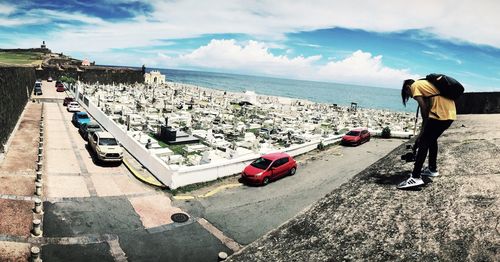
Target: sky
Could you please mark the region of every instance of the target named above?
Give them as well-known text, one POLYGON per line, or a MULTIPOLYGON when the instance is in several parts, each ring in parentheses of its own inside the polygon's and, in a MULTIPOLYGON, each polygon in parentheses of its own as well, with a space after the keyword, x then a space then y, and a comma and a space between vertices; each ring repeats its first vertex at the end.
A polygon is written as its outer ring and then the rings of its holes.
POLYGON ((324 0, 211 0, 162 0, 139 1, 131 0, 78 0, 10 1, 0 0, 0 48, 21 48, 38 47, 43 40, 53 52, 63 53, 79 59, 87 58, 99 64, 149 67, 231 73, 393 88, 400 88, 403 79, 424 77, 427 73, 443 73, 451 76, 463 83, 467 91, 500 91, 500 21, 497 17, 500 1, 492 0, 422 0, 418 1, 388 0, 352 0, 348 1, 324 0))

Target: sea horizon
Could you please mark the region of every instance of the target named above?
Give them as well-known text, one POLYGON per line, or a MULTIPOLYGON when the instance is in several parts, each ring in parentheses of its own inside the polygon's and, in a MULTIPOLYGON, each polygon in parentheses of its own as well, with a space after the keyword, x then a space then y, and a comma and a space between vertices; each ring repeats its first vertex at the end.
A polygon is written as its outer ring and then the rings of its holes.
POLYGON ((412 112, 416 110, 416 105, 411 100, 405 108, 402 104, 399 89, 338 83, 307 80, 301 80, 261 76, 202 71, 179 69, 151 68, 146 68, 146 72, 154 71, 159 71, 166 76, 167 82, 187 84, 218 90, 243 93, 246 91, 253 91, 259 95, 277 96, 298 99, 303 99, 318 103, 335 104, 342 106, 350 106, 352 102, 357 103, 358 108, 377 109, 401 112, 412 112))

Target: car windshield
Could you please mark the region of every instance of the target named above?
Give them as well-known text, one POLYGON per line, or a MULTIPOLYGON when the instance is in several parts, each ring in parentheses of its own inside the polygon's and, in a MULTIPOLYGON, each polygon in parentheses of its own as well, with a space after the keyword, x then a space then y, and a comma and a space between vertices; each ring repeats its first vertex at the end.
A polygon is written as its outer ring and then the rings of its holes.
POLYGON ((98 125, 87 125, 87 129, 100 129, 100 126, 98 125))
POLYGON ((113 146, 118 145, 116 139, 114 138, 100 138, 99 141, 99 145, 113 146))
POLYGON ((83 119, 88 119, 89 118, 87 114, 80 114, 79 113, 78 118, 83 119))
POLYGON ((258 159, 257 159, 251 163, 252 166, 257 168, 262 169, 264 170, 268 168, 272 161, 268 159, 262 158, 262 157, 258 159))
POLYGON ((347 135, 352 136, 358 136, 360 132, 358 131, 349 131, 347 134, 347 135))

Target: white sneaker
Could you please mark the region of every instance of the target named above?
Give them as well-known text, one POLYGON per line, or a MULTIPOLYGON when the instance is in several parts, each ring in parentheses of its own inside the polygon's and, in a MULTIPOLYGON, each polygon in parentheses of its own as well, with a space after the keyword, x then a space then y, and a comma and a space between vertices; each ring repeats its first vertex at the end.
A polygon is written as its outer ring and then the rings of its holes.
POLYGON ((423 180, 420 178, 416 178, 410 177, 405 181, 401 182, 397 187, 398 189, 402 189, 414 187, 420 186, 424 184, 423 180))
POLYGON ((427 167, 425 167, 421 173, 422 176, 434 177, 439 176, 439 172, 437 172, 439 171, 433 172, 427 167))

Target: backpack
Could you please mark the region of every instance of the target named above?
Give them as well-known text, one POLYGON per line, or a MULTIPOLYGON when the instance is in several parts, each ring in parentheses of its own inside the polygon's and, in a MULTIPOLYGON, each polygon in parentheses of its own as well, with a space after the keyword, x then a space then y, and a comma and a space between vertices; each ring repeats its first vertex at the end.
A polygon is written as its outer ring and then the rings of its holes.
POLYGON ((442 74, 437 74, 433 73, 426 76, 425 80, 429 81, 432 84, 438 89, 440 93, 439 95, 456 101, 464 92, 464 88, 461 83, 460 83, 455 79, 449 76, 442 74))

